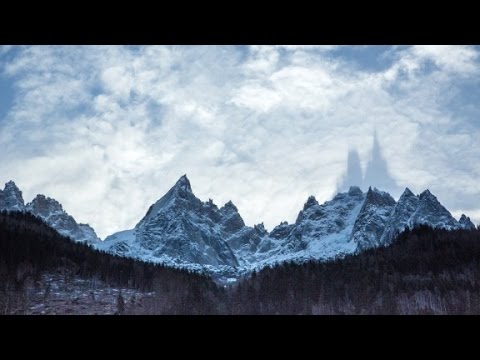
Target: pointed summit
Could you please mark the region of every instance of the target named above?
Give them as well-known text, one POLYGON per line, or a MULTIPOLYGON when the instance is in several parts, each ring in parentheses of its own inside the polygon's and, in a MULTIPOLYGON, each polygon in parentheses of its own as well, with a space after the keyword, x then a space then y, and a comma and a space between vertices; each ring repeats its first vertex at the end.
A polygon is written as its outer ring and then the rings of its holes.
POLYGON ((193 194, 190 183, 186 175, 183 175, 166 194, 157 201, 150 207, 145 216, 135 227, 138 227, 154 218, 161 212, 166 212, 173 207, 179 209, 188 209, 190 210, 203 208, 203 203, 193 194))
POLYGON ((192 191, 189 179, 188 179, 186 174, 182 175, 184 176, 181 176, 174 186, 174 188, 179 188, 185 191, 192 192, 192 191))
POLYGON ((263 221, 262 223, 254 225, 254 229, 258 235, 263 236, 267 234, 268 234, 268 231, 265 229, 263 221))
POLYGON ((404 198, 409 197, 415 197, 414 193, 413 193, 407 186, 401 196, 401 198, 404 197, 404 198))
POLYGON ((315 196, 312 195, 311 197, 310 195, 307 201, 304 205, 303 209, 304 211, 313 206, 318 205, 319 205, 318 201, 316 200, 315 196))
POLYGON ((238 210, 236 206, 235 206, 231 200, 229 200, 220 210, 220 211, 227 212, 231 211, 236 212, 238 212, 238 210))
POLYGON ((42 194, 38 194, 31 202, 26 205, 26 209, 30 212, 45 219, 54 214, 63 214, 64 212, 62 205, 57 201, 42 194))
POLYGON ((6 191, 12 189, 16 189, 16 190, 20 191, 18 187, 17 186, 14 181, 11 180, 6 183, 5 184, 4 191, 6 191))
POLYGON ((239 230, 245 227, 245 223, 239 213, 237 208, 232 201, 228 201, 221 209, 220 207, 220 213, 222 214, 222 218, 220 222, 223 226, 226 231, 231 233, 239 230))
POLYGON ((426 189, 426 190, 422 192, 419 196, 419 197, 421 200, 427 198, 437 199, 436 198, 429 190, 430 189, 426 189))
POLYGON ((83 224, 78 224, 72 216, 65 212, 61 204, 56 200, 41 194, 38 194, 31 202, 26 205, 26 210, 36 216, 40 218, 59 232, 59 233, 72 239, 72 240, 89 243, 94 243, 100 241, 95 232, 89 225, 83 224))
POLYGON ((395 200, 386 192, 381 191, 376 188, 369 187, 362 207, 355 221, 351 235, 352 241, 357 244, 358 249, 365 249, 378 246, 381 237, 387 225, 390 216, 396 204, 395 200))
POLYGON ((462 227, 463 228, 467 230, 473 230, 475 229, 475 225, 471 222, 470 218, 463 214, 462 214, 459 220, 459 223, 462 227))
POLYGON ((386 192, 381 191, 376 188, 373 188, 369 187, 366 197, 365 203, 376 204, 376 205, 385 206, 394 206, 396 202, 395 201, 390 195, 386 192))
POLYGON ((20 190, 12 180, 6 183, 3 191, 0 190, 0 210, 15 211, 24 211, 25 209, 24 201, 22 196, 22 192, 20 190))
MULTIPOLYGON (((143 219, 136 225, 134 230, 127 233, 129 237, 132 236, 136 245, 151 252, 153 257, 165 259, 174 259, 180 263, 218 266, 221 265, 238 266, 238 261, 229 246, 223 239, 226 234, 230 234, 244 227, 244 223, 237 211, 230 211, 235 208, 232 203, 230 208, 227 202, 230 212, 224 213, 211 200, 204 203, 193 194, 187 175, 183 175, 167 193, 150 207, 143 219)), ((115 233, 110 239, 116 239, 115 233)))
POLYGON ((435 227, 450 229, 454 229, 458 224, 449 211, 440 203, 435 195, 434 195, 427 189, 418 196, 418 206, 411 220, 413 224, 426 224, 435 227))

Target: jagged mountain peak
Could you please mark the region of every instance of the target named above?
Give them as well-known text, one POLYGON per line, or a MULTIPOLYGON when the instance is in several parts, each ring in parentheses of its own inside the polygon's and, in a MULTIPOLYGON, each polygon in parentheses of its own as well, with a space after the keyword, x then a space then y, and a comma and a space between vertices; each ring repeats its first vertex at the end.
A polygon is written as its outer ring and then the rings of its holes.
POLYGON ((226 202, 222 208, 220 208, 220 211, 225 212, 238 212, 238 209, 230 199, 227 203, 226 202))
POLYGON ((5 183, 4 191, 6 190, 15 189, 19 191, 20 191, 18 187, 14 181, 12 180, 9 181, 5 183))
POLYGON ((186 174, 182 175, 184 176, 181 176, 174 186, 174 188, 178 188, 185 191, 192 192, 191 185, 189 179, 188 179, 186 174))
POLYGON ((254 226, 254 230, 261 236, 265 235, 269 232, 265 229, 264 223, 263 222, 255 225, 254 226))
POLYGON ((214 203, 212 199, 210 199, 206 202, 204 202, 204 206, 206 206, 208 208, 218 210, 218 206, 214 203))
POLYGON ((87 224, 78 224, 73 217, 66 212, 58 201, 39 193, 31 202, 26 205, 26 210, 42 219, 54 228, 60 233, 76 241, 80 241, 90 243, 94 243, 100 241, 94 230, 87 224))
POLYGON ((237 208, 232 201, 228 201, 219 211, 220 215, 220 222, 228 233, 232 233, 238 231, 244 227, 245 227, 245 223, 239 213, 237 208))
POLYGON ((468 216, 464 215, 466 214, 462 214, 459 220, 459 223, 463 228, 468 230, 475 229, 475 226, 468 216))
POLYGON ((400 198, 412 197, 416 197, 416 195, 407 187, 406 187, 400 198))
POLYGON ((0 190, 0 210, 15 211, 24 211, 25 207, 23 198, 22 193, 15 183, 11 180, 5 183, 4 191, 0 190))
POLYGON ((373 204, 384 206, 385 205, 392 206, 396 203, 389 193, 381 191, 374 187, 373 190, 370 186, 369 188, 366 197, 366 202, 373 204))
POLYGON ((281 261, 312 259, 320 260, 334 258, 372 247, 387 245, 395 239, 395 235, 407 227, 423 224, 441 228, 458 229, 472 226, 468 218, 463 216, 458 223, 428 190, 419 195, 414 195, 407 187, 397 203, 390 194, 371 186, 365 194, 358 186, 351 186, 348 191, 336 194, 334 198, 320 205, 314 196, 310 196, 293 224, 281 223, 269 233, 262 223, 252 227, 246 226, 233 202, 229 201, 219 209, 212 201, 202 202, 192 193, 189 180, 184 174, 164 196, 153 205, 135 228, 112 235, 99 247, 105 250, 152 261, 195 269, 202 268, 217 274, 236 274, 281 261))
MULTIPOLYGON (((186 175, 183 175, 170 189, 167 193, 153 204, 150 207, 143 219, 136 225, 136 229, 143 224, 156 217, 160 212, 164 212, 173 209, 178 213, 184 210, 193 208, 198 209, 202 208, 206 205, 208 207, 209 202, 203 203, 193 194, 190 183, 186 175)), ((211 200, 210 205, 214 205, 211 200)))
POLYGON ((315 196, 311 195, 307 200, 307 201, 304 205, 303 209, 304 211, 308 209, 313 206, 318 205, 319 205, 318 201, 316 200, 315 196))
POLYGON ((419 199, 421 200, 425 200, 438 201, 436 196, 431 193, 429 189, 425 189, 422 193, 419 194, 419 199))
POLYGON ((26 205, 28 209, 35 209, 35 211, 48 211, 53 212, 51 211, 60 212, 64 212, 62 205, 56 200, 52 198, 46 196, 42 194, 38 194, 31 202, 26 205))
POLYGON ((396 203, 394 199, 386 192, 381 191, 376 188, 369 187, 365 197, 365 200, 359 213, 355 221, 351 236, 352 241, 355 242, 360 250, 379 245, 386 226, 396 203))
POLYGON ((195 198, 195 197, 192 190, 190 182, 186 175, 182 175, 179 179, 164 197, 170 196, 168 197, 174 197, 186 199, 190 199, 195 198))
POLYGON ((77 241, 83 241, 91 243, 100 241, 95 232, 89 225, 76 223, 75 219, 64 211, 62 205, 56 200, 39 193, 31 202, 25 205, 23 200, 22 193, 17 186, 14 181, 10 181, 5 184, 5 188, 2 192, 0 189, 0 210, 15 211, 27 211, 40 218, 63 235, 77 241))

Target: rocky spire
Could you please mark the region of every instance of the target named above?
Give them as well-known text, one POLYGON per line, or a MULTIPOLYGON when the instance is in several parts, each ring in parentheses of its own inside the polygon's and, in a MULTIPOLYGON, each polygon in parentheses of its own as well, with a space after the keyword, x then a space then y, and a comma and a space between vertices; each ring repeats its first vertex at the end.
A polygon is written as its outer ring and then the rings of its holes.
POLYGON ((192 193, 192 191, 189 179, 188 180, 186 173, 185 175, 181 176, 179 180, 176 183, 173 188, 175 189, 179 189, 179 190, 192 193))
POLYGON ((13 181, 10 181, 6 183, 3 191, 0 190, 0 210, 15 211, 25 211, 25 206, 23 198, 22 193, 13 181))
POLYGON ((318 201, 316 200, 315 196, 311 195, 313 196, 309 196, 306 203, 304 204, 303 211, 304 211, 313 206, 318 205, 319 205, 318 201))
POLYGON ((465 229, 467 230, 471 230, 475 229, 475 225, 473 223, 470 219, 470 218, 463 214, 462 214, 459 220, 459 224, 465 229))
POLYGON ((45 218, 54 214, 63 214, 65 213, 61 204, 57 201, 42 194, 38 194, 31 202, 26 205, 26 210, 40 217, 45 218))

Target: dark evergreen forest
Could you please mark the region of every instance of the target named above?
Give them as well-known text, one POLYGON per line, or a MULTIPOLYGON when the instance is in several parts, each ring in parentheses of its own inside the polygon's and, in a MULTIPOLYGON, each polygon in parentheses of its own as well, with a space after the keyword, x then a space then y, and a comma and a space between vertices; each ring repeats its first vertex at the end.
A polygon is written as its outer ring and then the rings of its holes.
POLYGON ((73 282, 76 278, 89 279, 94 283, 99 282, 104 286, 133 288, 142 291, 155 291, 159 302, 151 304, 152 309, 144 310, 150 312, 154 310, 165 314, 180 314, 213 313, 215 309, 214 305, 203 298, 203 294, 214 296, 220 290, 208 277, 188 272, 116 256, 95 250, 87 245, 75 242, 61 235, 38 218, 28 213, 12 213, 0 212, 0 310, 2 314, 18 313, 18 309, 26 305, 26 292, 39 284, 42 274, 47 273, 55 273, 66 274, 73 282))
POLYGON ((459 230, 455 231, 437 230, 422 226, 412 230, 408 230, 399 235, 395 243, 389 247, 374 249, 336 261, 325 263, 311 262, 301 265, 285 264, 269 269, 265 269, 239 285, 231 295, 232 309, 233 313, 266 314, 480 314, 480 230, 459 230))
POLYGON ((395 243, 389 247, 369 250, 360 254, 325 263, 311 262, 300 264, 286 263, 262 270, 228 288, 220 287, 206 276, 102 253, 84 244, 76 243, 62 236, 39 219, 30 214, 2 212, 0 216, 0 310, 2 314, 18 313, 21 308, 27 306, 26 291, 37 286, 43 274, 50 273, 64 274, 73 281, 79 278, 99 283, 108 287, 127 287, 143 292, 153 292, 141 308, 128 306, 119 298, 120 313, 135 314, 480 314, 480 230, 465 230, 449 231, 420 227, 408 230, 399 235, 395 243))

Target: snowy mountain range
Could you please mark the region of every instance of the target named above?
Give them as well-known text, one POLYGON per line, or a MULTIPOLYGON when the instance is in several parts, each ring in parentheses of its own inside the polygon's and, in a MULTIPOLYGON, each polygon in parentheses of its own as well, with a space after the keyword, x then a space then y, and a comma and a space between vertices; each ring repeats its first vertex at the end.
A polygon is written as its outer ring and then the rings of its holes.
POLYGON ((189 181, 184 174, 165 195, 149 208, 146 214, 134 228, 113 234, 95 245, 99 249, 120 255, 168 265, 202 271, 225 278, 232 277, 284 261, 327 260, 371 248, 390 244, 398 233, 417 224, 426 224, 436 228, 453 229, 474 229, 474 224, 463 214, 458 222, 439 202, 436 197, 427 190, 416 196, 407 187, 397 203, 387 192, 369 188, 365 194, 359 187, 350 187, 348 192, 337 194, 332 200, 320 205, 313 196, 309 197, 294 224, 282 223, 268 233, 262 223, 252 227, 246 226, 235 205, 230 201, 219 209, 211 200, 203 202, 194 195, 189 181))
POLYGON ((76 222, 74 218, 64 211, 61 204, 57 201, 53 199, 40 194, 35 197, 31 202, 25 205, 23 198, 22 193, 13 181, 10 181, 5 184, 4 191, 0 190, 0 211, 24 211, 32 213, 43 220, 55 229, 61 234, 70 238, 76 241, 86 242, 92 244, 100 241, 93 228, 86 224, 80 224, 76 222))
POLYGON ((235 205, 230 201, 220 208, 211 201, 203 202, 194 195, 188 178, 184 174, 166 194, 150 207, 145 215, 134 228, 116 233, 101 241, 90 226, 78 223, 64 211, 60 203, 43 195, 38 195, 28 204, 24 204, 22 193, 11 180, 0 193, 0 210, 15 211, 28 211, 42 219, 62 234, 74 240, 88 242, 98 249, 119 255, 207 273, 223 281, 237 278, 243 274, 284 261, 327 260, 392 243, 399 232, 420 224, 425 224, 435 228, 453 229, 471 229, 476 226, 464 215, 457 221, 428 189, 416 196, 407 188, 397 201, 387 193, 371 187, 366 193, 353 185, 347 192, 339 193, 331 200, 320 205, 313 195, 307 199, 294 224, 281 223, 269 233, 261 223, 252 227, 246 226, 235 205))

